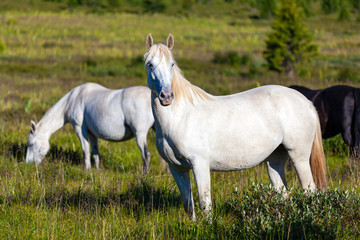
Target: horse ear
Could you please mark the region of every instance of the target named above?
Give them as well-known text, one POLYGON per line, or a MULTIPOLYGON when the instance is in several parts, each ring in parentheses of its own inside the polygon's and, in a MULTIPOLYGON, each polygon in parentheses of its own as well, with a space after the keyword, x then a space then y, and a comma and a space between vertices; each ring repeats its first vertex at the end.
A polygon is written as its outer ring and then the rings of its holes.
POLYGON ((34 133, 36 130, 36 124, 32 119, 31 121, 31 129, 34 133))
POLYGON ((151 33, 149 33, 146 38, 146 46, 148 50, 153 44, 153 39, 151 35, 151 33))
POLYGON ((170 32, 167 40, 167 47, 171 50, 173 48, 174 44, 174 38, 172 34, 170 32))

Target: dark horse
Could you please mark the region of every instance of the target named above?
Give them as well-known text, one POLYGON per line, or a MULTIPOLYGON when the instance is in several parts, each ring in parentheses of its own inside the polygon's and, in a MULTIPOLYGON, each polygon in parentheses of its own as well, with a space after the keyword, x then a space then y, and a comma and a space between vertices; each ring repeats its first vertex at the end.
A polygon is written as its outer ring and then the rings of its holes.
POLYGON ((324 139, 332 137, 340 133, 344 141, 350 148, 350 152, 354 157, 359 158, 360 154, 359 148, 360 146, 360 98, 360 89, 348 86, 342 85, 333 86, 325 89, 313 90, 300 86, 294 85, 289 87, 300 92, 312 101, 318 112, 322 133, 324 139))

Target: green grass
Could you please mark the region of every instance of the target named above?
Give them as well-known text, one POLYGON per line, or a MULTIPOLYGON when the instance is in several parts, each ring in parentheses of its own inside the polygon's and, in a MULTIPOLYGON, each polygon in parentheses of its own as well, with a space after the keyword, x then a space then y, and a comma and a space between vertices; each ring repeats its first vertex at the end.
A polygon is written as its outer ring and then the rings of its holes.
MULTIPOLYGON (((141 176, 142 160, 134 140, 118 143, 100 141, 101 170, 84 171, 80 144, 71 126, 67 125, 50 138, 51 148, 44 162, 38 166, 25 164, 26 139, 31 119, 39 121, 48 108, 75 86, 88 81, 97 82, 111 88, 121 88, 134 85, 146 85, 146 74, 142 59, 145 50, 145 37, 150 31, 156 42, 164 42, 170 31, 175 37, 174 55, 185 76, 193 83, 213 94, 228 94, 267 84, 299 84, 315 88, 320 88, 342 83, 359 87, 359 61, 360 43, 359 23, 353 22, 344 24, 336 21, 336 16, 314 15, 305 21, 316 34, 316 41, 320 51, 312 66, 305 66, 300 75, 292 79, 266 71, 263 57, 264 39, 270 28, 270 20, 253 20, 243 16, 236 17, 236 11, 216 1, 220 10, 211 17, 213 10, 204 5, 191 10, 194 15, 182 16, 176 15, 113 13, 89 14, 84 11, 61 10, 61 4, 52 5, 43 1, 39 12, 35 9, 15 11, 17 1, 5 1, 0 4, 16 4, 8 10, 3 10, 0 22, 0 36, 6 47, 0 59, 0 239, 141 239, 226 239, 230 238, 263 239, 280 239, 295 238, 310 239, 327 238, 349 239, 360 238, 359 219, 360 163, 348 157, 348 151, 340 136, 324 141, 329 184, 329 192, 310 195, 301 192, 293 165, 286 166, 291 199, 283 199, 268 186, 269 181, 264 164, 241 172, 212 173, 212 198, 214 209, 213 224, 207 223, 199 208, 195 190, 196 209, 199 220, 194 223, 189 220, 183 209, 179 192, 173 178, 156 151, 153 131, 149 133, 149 146, 151 154, 151 167, 148 177, 141 176), (219 12, 232 11, 225 16, 219 12), (220 55, 221 61, 213 60, 220 55)), ((197 188, 192 177, 193 189, 197 188)))

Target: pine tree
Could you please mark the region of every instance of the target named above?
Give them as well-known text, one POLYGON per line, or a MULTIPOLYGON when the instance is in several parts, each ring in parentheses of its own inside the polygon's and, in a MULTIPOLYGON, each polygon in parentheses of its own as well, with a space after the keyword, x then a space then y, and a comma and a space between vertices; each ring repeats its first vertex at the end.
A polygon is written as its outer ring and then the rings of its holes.
POLYGON ((305 24, 301 22, 303 18, 301 11, 297 6, 295 0, 280 0, 279 10, 276 13, 274 21, 272 25, 272 32, 267 37, 265 41, 266 45, 266 49, 263 53, 266 60, 267 60, 269 69, 280 72, 284 72, 291 76, 293 75, 296 66, 300 63, 311 61, 311 57, 317 53, 317 48, 313 43, 312 45, 313 35, 308 30, 305 24))

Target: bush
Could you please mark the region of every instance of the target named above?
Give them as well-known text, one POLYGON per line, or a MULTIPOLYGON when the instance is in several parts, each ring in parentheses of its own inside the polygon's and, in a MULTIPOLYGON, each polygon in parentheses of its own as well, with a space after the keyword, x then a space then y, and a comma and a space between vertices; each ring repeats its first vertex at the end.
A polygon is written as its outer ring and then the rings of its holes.
POLYGON ((340 21, 349 21, 351 17, 351 15, 349 9, 349 8, 346 1, 341 1, 340 3, 340 7, 338 19, 340 21))
POLYGON ((312 3, 313 0, 298 0, 296 1, 298 6, 301 7, 303 12, 306 17, 308 17, 313 14, 312 13, 311 7, 312 3))
POLYGON ((229 51, 224 53, 220 52, 216 52, 212 61, 213 62, 219 64, 226 64, 234 66, 246 65, 253 61, 252 60, 250 56, 246 54, 245 54, 241 56, 236 52, 234 51, 229 51))
POLYGON ((164 0, 143 0, 142 5, 143 3, 143 8, 144 8, 146 12, 157 13, 161 13, 165 12, 168 6, 166 1, 164 0))
MULTIPOLYGON (((321 0, 321 5, 322 9, 324 12, 324 13, 328 14, 336 12, 339 8, 339 0, 325 0, 321 0)), ((341 1, 343 0, 340 0, 341 1)))
POLYGON ((234 219, 233 229, 235 234, 243 235, 250 239, 332 239, 337 238, 343 234, 350 238, 357 236, 359 230, 353 227, 360 224, 360 212, 356 209, 360 208, 360 197, 358 191, 353 191, 329 190, 324 193, 320 192, 308 193, 305 191, 298 191, 290 195, 289 200, 278 194, 271 185, 258 184, 254 184, 241 194, 236 193, 227 205, 227 209, 233 215, 234 219))
POLYGON ((0 54, 4 52, 6 50, 6 46, 4 42, 2 42, 4 41, 0 39, 0 54))
POLYGON ((350 81, 355 82, 359 80, 359 73, 356 72, 353 68, 347 67, 342 67, 338 72, 336 79, 341 82, 345 82, 350 81))
POLYGON ((262 18, 270 18, 274 16, 277 7, 276 2, 278 1, 274 0, 258 0, 258 3, 257 3, 259 10, 261 19, 262 18))
POLYGON ((333 137, 326 139, 323 140, 323 144, 324 152, 327 154, 335 155, 339 158, 344 157, 342 158, 347 158, 349 155, 349 149, 347 145, 346 146, 342 138, 341 134, 339 134, 334 137, 333 137))

